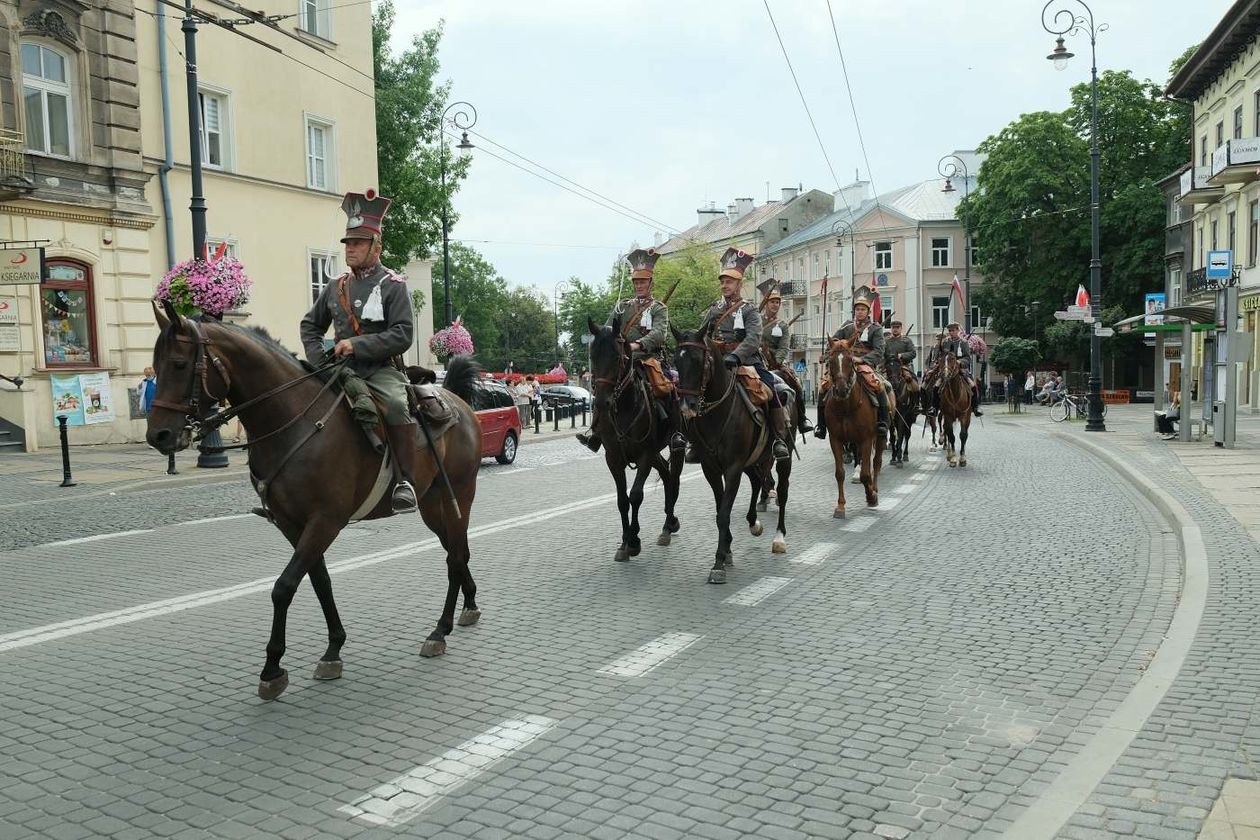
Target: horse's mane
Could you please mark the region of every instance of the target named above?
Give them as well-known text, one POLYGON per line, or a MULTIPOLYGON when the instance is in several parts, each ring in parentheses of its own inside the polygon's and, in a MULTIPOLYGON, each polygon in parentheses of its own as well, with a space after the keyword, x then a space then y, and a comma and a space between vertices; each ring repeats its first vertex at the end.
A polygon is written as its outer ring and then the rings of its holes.
POLYGON ((300 368, 296 354, 286 348, 281 342, 271 335, 265 327, 257 325, 244 326, 223 322, 216 322, 216 326, 221 326, 262 346, 281 359, 294 366, 300 368))
POLYGON ((468 403, 472 404, 477 381, 481 373, 481 367, 471 355, 456 355, 449 361, 443 383, 444 389, 450 391, 468 403))

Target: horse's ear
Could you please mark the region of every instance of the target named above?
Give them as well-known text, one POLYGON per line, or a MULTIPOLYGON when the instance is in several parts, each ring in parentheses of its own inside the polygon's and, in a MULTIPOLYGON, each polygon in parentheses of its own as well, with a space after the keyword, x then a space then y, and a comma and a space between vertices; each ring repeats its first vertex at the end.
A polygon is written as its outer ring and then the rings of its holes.
POLYGON ((151 299, 151 303, 154 313, 156 322, 163 332, 170 324, 170 319, 163 310, 159 307, 156 299, 151 299))
POLYGON ((600 327, 595 323, 593 319, 588 316, 587 323, 589 331, 592 336, 598 336, 600 332, 600 327))
POLYGON ((679 331, 675 325, 671 322, 669 325, 670 331, 676 343, 680 343, 684 340, 683 333, 679 331))
POLYGON ((169 321, 177 327, 182 327, 184 319, 177 311, 169 300, 162 300, 163 309, 169 321))
POLYGON ((696 334, 695 338, 699 341, 706 341, 708 335, 710 326, 710 322, 706 322, 701 327, 696 334))

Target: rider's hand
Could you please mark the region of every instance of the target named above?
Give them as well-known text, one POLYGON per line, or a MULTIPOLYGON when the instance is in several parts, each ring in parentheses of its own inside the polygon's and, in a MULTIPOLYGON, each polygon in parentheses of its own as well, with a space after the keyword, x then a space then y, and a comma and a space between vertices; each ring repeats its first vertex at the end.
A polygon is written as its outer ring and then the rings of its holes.
POLYGON ((632 352, 637 352, 641 350, 641 344, 638 342, 629 342, 628 349, 632 352))
POLYGON ((333 349, 333 353, 334 357, 339 358, 353 356, 355 352, 352 342, 347 338, 337 342, 333 349))
POLYGON ((724 364, 727 368, 732 369, 736 368, 741 364, 738 356, 733 353, 728 353, 724 359, 724 364))

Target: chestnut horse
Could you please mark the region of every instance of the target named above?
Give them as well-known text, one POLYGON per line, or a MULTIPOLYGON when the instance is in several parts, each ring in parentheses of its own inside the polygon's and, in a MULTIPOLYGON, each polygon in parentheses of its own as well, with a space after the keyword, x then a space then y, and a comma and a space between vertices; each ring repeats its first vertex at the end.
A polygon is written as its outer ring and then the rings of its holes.
MULTIPOLYGON (((147 442, 166 455, 188 447, 194 430, 214 428, 238 414, 248 436, 250 478, 275 523, 295 550, 272 590, 273 622, 257 694, 265 700, 276 699, 288 686, 288 673, 280 664, 285 648, 287 610, 303 578, 308 576, 327 623, 329 644, 314 671, 314 679, 336 679, 342 675, 341 647, 347 639, 334 600, 325 552, 369 496, 382 467, 382 455, 376 453, 348 409, 334 381, 306 371, 292 355, 263 332, 212 321, 185 319, 165 302, 165 315, 154 306, 161 332, 155 346, 153 364, 159 378, 153 408, 147 419, 147 442), (222 399, 231 403, 230 412, 215 412, 222 399)), ((468 526, 481 458, 480 422, 468 405, 478 371, 473 362, 459 357, 450 364, 444 386, 446 401, 456 414, 456 423, 431 446, 418 447, 414 473, 420 515, 446 551, 447 589, 442 615, 419 651, 424 656, 442 655, 454 624, 454 608, 461 589, 465 600, 458 624, 473 625, 481 615, 475 601, 476 587, 469 570, 468 526), (450 480, 450 491, 439 477, 439 458, 450 480)), ((389 492, 365 519, 391 514, 389 492)))
POLYGON ((972 388, 958 359, 951 354, 943 357, 943 369, 939 382, 940 423, 946 440, 945 445, 947 461, 950 467, 965 467, 967 463, 965 451, 971 417, 972 388), (955 450, 955 423, 959 423, 958 446, 957 454, 955 450))
MULTIPOLYGON (((886 439, 877 430, 878 411, 857 372, 857 360, 851 353, 852 341, 831 338, 827 366, 830 385, 825 404, 824 417, 835 464, 835 475, 838 486, 838 498, 833 518, 846 518, 846 503, 844 485, 844 459, 846 448, 852 446, 856 454, 854 464, 855 473, 860 471, 860 482, 864 487, 867 506, 878 506, 878 481, 886 439)), ((895 395, 889 394, 890 419, 896 415, 895 395)))

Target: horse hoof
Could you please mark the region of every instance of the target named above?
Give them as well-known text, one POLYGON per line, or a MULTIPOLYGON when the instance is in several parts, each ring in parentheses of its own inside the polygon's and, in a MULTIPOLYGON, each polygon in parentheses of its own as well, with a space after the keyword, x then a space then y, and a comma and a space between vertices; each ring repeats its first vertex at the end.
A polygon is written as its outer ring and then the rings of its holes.
POLYGON ((339 660, 322 660, 317 663, 313 675, 314 680, 333 680, 341 678, 343 669, 343 662, 339 660))
POLYGON ((777 536, 772 543, 772 553, 777 554, 785 553, 787 549, 787 545, 785 540, 782 536, 777 536))
POLYGON ((276 699, 287 689, 289 682, 287 674, 287 670, 282 670, 279 676, 271 680, 260 680, 258 688, 258 696, 265 701, 271 701, 276 699))
POLYGON ((434 657, 443 655, 446 651, 446 644, 444 640, 440 639, 426 639, 423 643, 420 649, 420 655, 424 657, 434 657))
POLYGON ((837 506, 833 512, 833 518, 838 519, 846 519, 846 514, 844 507, 837 506))
POLYGON ((637 540, 629 546, 629 554, 631 557, 638 556, 641 552, 641 543, 637 540))
POLYGON ((963 458, 959 460, 958 465, 960 467, 966 467, 967 465, 967 459, 963 458))
POLYGON ((850 484, 862 484, 860 475, 854 475, 850 480, 850 484))
POLYGON ((629 553, 627 548, 623 545, 617 549, 614 555, 614 560, 617 562, 626 562, 629 558, 629 553))
POLYGON ((768 499, 777 500, 777 491, 771 488, 768 492, 768 499))
POLYGON ((711 569, 708 576, 708 583, 713 584, 726 584, 726 571, 723 569, 711 569))
POLYGON ((680 530, 681 526, 680 520, 674 516, 670 516, 667 520, 665 530, 672 534, 676 533, 680 530))
POLYGON ((478 609, 472 609, 464 608, 461 612, 457 622, 458 626, 471 626, 477 624, 481 616, 481 611, 478 609))
POLYGON ((749 528, 751 535, 755 537, 763 535, 764 528, 760 521, 755 521, 749 528))
POLYGON ((872 508, 877 507, 879 503, 878 496, 867 498, 867 506, 872 508))
POLYGON ((670 546, 672 539, 672 537, 668 530, 661 532, 655 543, 659 546, 670 546))

